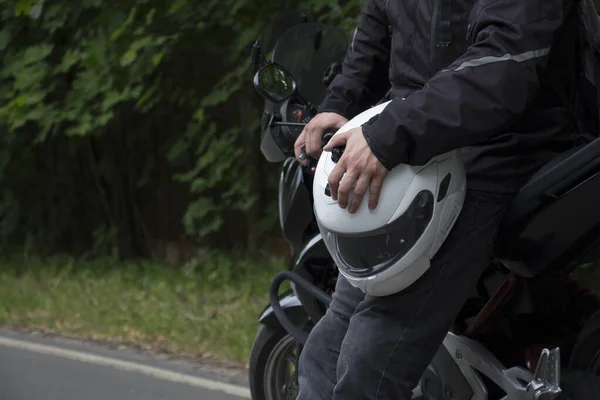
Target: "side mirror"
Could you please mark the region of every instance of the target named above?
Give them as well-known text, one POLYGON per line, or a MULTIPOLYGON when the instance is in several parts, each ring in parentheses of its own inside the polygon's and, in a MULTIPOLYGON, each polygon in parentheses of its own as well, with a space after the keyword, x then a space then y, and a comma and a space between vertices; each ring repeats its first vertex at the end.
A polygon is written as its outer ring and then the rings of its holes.
POLYGON ((278 103, 284 101, 295 93, 297 88, 296 83, 292 76, 280 65, 276 63, 271 63, 260 68, 254 77, 254 86, 258 93, 266 99, 273 102, 278 103))

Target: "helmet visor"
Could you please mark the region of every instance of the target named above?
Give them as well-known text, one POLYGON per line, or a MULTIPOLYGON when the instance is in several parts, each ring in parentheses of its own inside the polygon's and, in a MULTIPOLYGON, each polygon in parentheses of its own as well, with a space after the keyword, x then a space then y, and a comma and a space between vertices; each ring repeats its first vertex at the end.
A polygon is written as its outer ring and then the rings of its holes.
POLYGON ((421 191, 402 215, 391 223, 375 231, 353 234, 341 234, 337 232, 329 231, 319 223, 319 227, 328 248, 338 267, 354 277, 366 277, 383 271, 407 254, 415 245, 421 237, 432 219, 434 207, 434 195, 429 191, 421 191))

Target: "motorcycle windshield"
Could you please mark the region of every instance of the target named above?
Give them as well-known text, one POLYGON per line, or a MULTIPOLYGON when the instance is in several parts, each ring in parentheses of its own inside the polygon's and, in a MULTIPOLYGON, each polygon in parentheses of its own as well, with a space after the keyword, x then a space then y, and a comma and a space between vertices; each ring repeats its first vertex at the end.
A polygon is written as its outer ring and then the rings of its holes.
POLYGON ((317 23, 304 23, 292 27, 283 33, 275 45, 272 60, 283 66, 293 77, 297 84, 299 94, 315 106, 319 106, 326 94, 327 88, 323 81, 325 71, 334 63, 342 63, 349 44, 345 33, 338 28, 317 23))
POLYGON ((312 17, 307 11, 301 11, 295 10, 284 13, 268 23, 261 32, 260 37, 260 47, 263 54, 268 55, 272 52, 279 38, 289 29, 300 24, 314 22, 312 17))

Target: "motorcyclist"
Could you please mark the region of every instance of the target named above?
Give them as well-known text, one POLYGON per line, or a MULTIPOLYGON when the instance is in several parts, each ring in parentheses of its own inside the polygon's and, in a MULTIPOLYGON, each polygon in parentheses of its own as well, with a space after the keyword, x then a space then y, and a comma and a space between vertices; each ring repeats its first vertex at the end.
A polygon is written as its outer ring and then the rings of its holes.
POLYGON ((324 150, 345 145, 345 152, 329 176, 332 197, 351 213, 356 211, 368 189, 371 209, 376 208, 380 187, 389 170, 402 163, 421 166, 435 155, 459 148, 467 171, 468 187, 464 208, 453 230, 433 260, 430 270, 407 290, 385 297, 366 296, 340 276, 330 308, 312 331, 301 355, 299 370, 300 400, 408 399, 480 275, 489 262, 496 231, 505 209, 521 186, 547 161, 573 146, 577 123, 557 92, 561 91, 572 99, 571 81, 575 70, 574 42, 577 28, 575 0, 370 0, 362 13, 340 75, 334 79, 316 117, 306 127, 295 143, 295 156, 306 164, 306 155, 317 158, 321 151, 321 137, 327 128, 337 128, 381 99, 390 87, 393 100, 382 113, 361 127, 335 136, 324 150))

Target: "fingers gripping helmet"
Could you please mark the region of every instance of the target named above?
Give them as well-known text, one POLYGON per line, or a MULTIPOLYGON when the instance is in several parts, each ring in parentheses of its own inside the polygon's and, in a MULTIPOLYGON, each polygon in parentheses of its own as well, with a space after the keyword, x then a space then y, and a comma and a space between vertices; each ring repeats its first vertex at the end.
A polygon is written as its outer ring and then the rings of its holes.
MULTIPOLYGON (((385 296, 402 291, 423 275, 430 268, 430 261, 439 249, 454 225, 463 206, 466 190, 466 179, 463 165, 455 150, 433 158, 427 164, 420 166, 399 165, 390 172, 383 183, 377 208, 373 211, 368 208, 368 191, 357 213, 353 214, 342 208, 331 198, 328 183, 328 176, 335 166, 330 152, 323 152, 317 165, 313 188, 315 214, 321 235, 340 272, 353 286, 370 295, 385 296)), ((388 102, 372 108, 357 116, 340 129, 338 133, 360 126, 379 113, 387 106, 388 102)))

